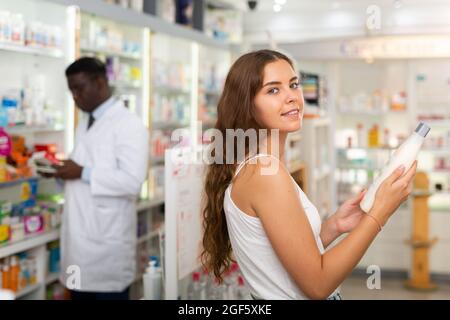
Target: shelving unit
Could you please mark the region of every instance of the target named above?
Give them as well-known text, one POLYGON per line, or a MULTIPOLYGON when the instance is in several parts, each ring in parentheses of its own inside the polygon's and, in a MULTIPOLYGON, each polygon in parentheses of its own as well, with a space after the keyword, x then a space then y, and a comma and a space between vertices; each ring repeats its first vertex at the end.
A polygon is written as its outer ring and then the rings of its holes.
POLYGON ((127 24, 121 23, 96 15, 85 12, 81 12, 80 50, 77 56, 94 56, 106 63, 109 81, 111 86, 114 90, 116 95, 118 95, 130 109, 141 117, 146 125, 148 125, 148 103, 149 97, 148 92, 149 80, 149 58, 145 53, 149 45, 149 32, 148 28, 140 28, 127 24))
POLYGON ((334 211, 335 201, 335 194, 333 186, 334 182, 333 157, 334 151, 332 141, 331 122, 331 118, 319 118, 317 119, 304 119, 301 131, 303 138, 301 141, 301 160, 305 165, 307 169, 307 189, 306 193, 311 202, 316 206, 323 220, 334 211))
POLYGON ((59 239, 59 230, 54 230, 49 232, 38 235, 34 235, 30 236, 23 240, 16 243, 9 243, 4 245, 0 245, 0 259, 22 252, 44 245, 55 240, 59 239))
MULTIPOLYGON (((13 1, 0 0, 0 11, 7 11, 13 14, 21 14, 25 25, 31 28, 33 23, 38 22, 52 28, 58 28, 64 36, 60 42, 55 40, 55 46, 29 45, 6 42, 0 42, 0 60, 7 63, 2 63, 2 73, 9 76, 0 79, 0 98, 5 94, 22 98, 22 108, 28 108, 32 111, 25 123, 7 127, 6 131, 11 135, 24 136, 27 147, 32 147, 36 144, 56 144, 58 152, 63 155, 71 151, 73 143, 73 134, 74 126, 72 117, 74 108, 70 95, 65 85, 66 81, 63 69, 75 58, 75 51, 70 41, 75 33, 75 10, 48 2, 40 1, 21 0, 13 1)), ((37 283, 24 288, 16 294, 17 299, 45 299, 46 286, 54 281, 47 282, 45 278, 48 262, 46 258, 47 244, 59 239, 59 230, 55 229, 43 233, 28 235, 23 240, 0 245, 0 260, 24 252, 28 253, 36 259, 37 283)), ((51 188, 57 189, 53 181, 44 181, 38 177, 29 177, 0 184, 0 199, 18 203, 23 202, 22 195, 24 186, 32 182, 51 188)), ((37 39, 28 39, 32 42, 37 39)))
POLYGON ((59 49, 49 49, 37 47, 33 47, 17 44, 4 43, 0 42, 0 50, 3 51, 16 53, 20 54, 31 55, 41 56, 59 59, 64 57, 64 52, 59 49))
POLYGON ((201 122, 204 129, 208 129, 214 125, 217 119, 217 107, 224 85, 226 76, 231 65, 231 53, 232 52, 209 47, 202 45, 199 50, 199 60, 202 66, 199 70, 198 95, 198 106, 197 119, 201 122))

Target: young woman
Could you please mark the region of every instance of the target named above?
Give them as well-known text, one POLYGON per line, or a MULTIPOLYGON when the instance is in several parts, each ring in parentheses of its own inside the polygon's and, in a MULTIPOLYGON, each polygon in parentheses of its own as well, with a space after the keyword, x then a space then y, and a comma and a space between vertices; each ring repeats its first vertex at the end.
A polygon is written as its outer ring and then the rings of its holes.
POLYGON ((258 140, 259 150, 264 149, 263 153, 251 154, 252 147, 246 139, 247 158, 243 161, 230 164, 224 158, 231 155, 238 161, 231 149, 235 147, 223 142, 213 141, 218 145, 223 145, 223 162, 209 165, 205 184, 206 204, 204 211, 204 229, 202 262, 220 281, 233 260, 237 260, 254 299, 340 299, 337 288, 357 264, 382 227, 410 193, 417 163, 410 168, 398 168, 379 188, 373 208, 366 215, 358 208, 364 192, 344 203, 333 216, 322 222, 317 210, 291 177, 284 164, 285 141, 288 133, 297 131, 301 128, 304 103, 298 77, 291 60, 283 54, 268 49, 244 55, 236 61, 229 72, 218 108, 218 119, 216 127, 225 137, 228 129, 268 129, 267 139, 258 140), (326 247, 344 233, 350 233, 342 241, 325 252, 326 247), (279 168, 270 174, 264 173, 268 166, 279 168), (273 139, 272 129, 278 130, 277 140, 273 139))

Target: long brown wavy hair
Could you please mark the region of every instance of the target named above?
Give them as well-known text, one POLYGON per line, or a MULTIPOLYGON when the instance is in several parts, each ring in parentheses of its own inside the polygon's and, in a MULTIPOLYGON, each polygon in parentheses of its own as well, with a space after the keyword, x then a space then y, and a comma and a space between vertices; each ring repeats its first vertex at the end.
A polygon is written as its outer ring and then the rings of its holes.
MULTIPOLYGON (((254 98, 263 85, 264 69, 267 64, 280 60, 285 60, 294 68, 293 62, 284 54, 270 50, 260 50, 243 55, 233 64, 226 78, 224 89, 218 104, 218 118, 215 128, 221 132, 223 138, 226 138, 226 129, 241 129, 245 131, 249 129, 261 129, 254 117, 254 98)), ((220 156, 224 158, 222 164, 216 163, 209 165, 205 182, 205 206, 203 212, 203 250, 201 254, 201 260, 204 267, 215 276, 220 283, 223 279, 222 275, 229 269, 233 261, 231 245, 223 206, 225 191, 232 181, 237 165, 237 152, 232 153, 234 158, 233 165, 226 161, 227 154, 227 144, 223 141, 219 143, 223 149, 220 156)), ((245 140, 245 149, 247 153, 250 147, 245 140)), ((213 141, 212 146, 214 151, 214 144, 219 141, 213 141)))

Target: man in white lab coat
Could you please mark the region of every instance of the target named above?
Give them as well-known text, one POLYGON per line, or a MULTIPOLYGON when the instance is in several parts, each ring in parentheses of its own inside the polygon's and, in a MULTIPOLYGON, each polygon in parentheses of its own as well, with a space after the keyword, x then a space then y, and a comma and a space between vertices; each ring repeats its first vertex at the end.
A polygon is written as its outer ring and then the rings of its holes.
POLYGON ((149 144, 148 131, 139 118, 128 110, 120 100, 113 96, 108 83, 105 64, 94 58, 81 58, 67 68, 66 73, 69 88, 78 108, 89 115, 88 119, 81 121, 77 129, 75 147, 70 159, 55 167, 57 171, 55 177, 65 180, 65 203, 61 236, 61 281, 67 288, 71 289, 72 299, 128 299, 129 288, 135 278, 137 217, 135 204, 148 170, 149 144))

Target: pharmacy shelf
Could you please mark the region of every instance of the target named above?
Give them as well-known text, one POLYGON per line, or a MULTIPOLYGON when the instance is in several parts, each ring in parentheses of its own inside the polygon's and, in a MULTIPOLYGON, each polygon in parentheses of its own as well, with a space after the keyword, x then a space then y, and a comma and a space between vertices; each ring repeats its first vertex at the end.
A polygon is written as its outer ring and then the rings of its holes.
POLYGON ((52 273, 48 275, 47 276, 45 280, 45 285, 48 285, 53 283, 59 280, 60 273, 58 272, 54 272, 56 273, 52 273))
POLYGON ((304 118, 304 122, 308 121, 312 121, 311 122, 314 127, 321 127, 328 126, 332 123, 331 122, 330 118, 304 118))
POLYGON ((441 155, 445 156, 446 155, 450 155, 450 148, 448 149, 427 149, 425 148, 421 150, 424 152, 432 153, 437 155, 441 155))
POLYGON ((26 251, 31 249, 59 239, 60 232, 59 228, 51 231, 37 235, 32 235, 28 236, 23 240, 13 243, 8 243, 0 246, 0 259, 16 254, 26 251))
POLYGON ((80 47, 81 51, 93 53, 106 55, 111 56, 116 56, 120 58, 140 61, 142 58, 141 54, 134 54, 104 49, 97 48, 85 46, 80 47))
POLYGON ((352 147, 350 148, 336 148, 337 151, 341 151, 342 152, 356 150, 361 151, 359 150, 372 152, 383 151, 387 151, 389 152, 397 150, 395 149, 397 148, 385 147, 352 147))
POLYGON ((119 89, 142 89, 142 87, 141 83, 137 82, 125 82, 115 81, 111 81, 110 84, 111 87, 119 89))
POLYGON ((5 51, 17 53, 36 55, 54 58, 59 58, 57 59, 63 58, 64 54, 62 50, 58 49, 51 49, 35 47, 31 47, 22 45, 15 44, 5 43, 0 42, 0 50, 5 51))
POLYGON ((365 111, 364 110, 360 111, 346 110, 339 110, 338 112, 347 116, 347 115, 354 116, 386 116, 397 115, 401 115, 403 116, 407 114, 407 110, 398 110, 400 111, 391 110, 381 111, 383 110, 377 111, 373 111, 369 110, 365 111))
POLYGON ((156 93, 163 95, 173 95, 177 96, 182 95, 190 96, 191 94, 192 93, 188 90, 177 88, 165 86, 156 85, 158 86, 154 86, 152 89, 153 92, 156 93))
POLYGON ((62 127, 57 127, 37 126, 33 126, 19 125, 17 126, 8 127, 7 126, 6 131, 11 134, 31 134, 48 133, 57 132, 55 133, 64 132, 64 128, 62 127))
POLYGON ((154 199, 144 200, 140 201, 137 206, 137 210, 138 212, 147 210, 158 206, 164 204, 164 197, 158 197, 154 199))
POLYGON ((380 170, 381 168, 365 165, 360 165, 354 164, 356 165, 349 165, 341 164, 337 166, 337 169, 344 170, 360 170, 373 171, 380 170))
POLYGON ((329 166, 325 166, 320 169, 315 169, 314 172, 314 177, 316 180, 320 180, 325 178, 329 176, 331 172, 331 168, 329 166))
POLYGON ((161 121, 157 121, 159 122, 156 122, 151 125, 153 130, 169 129, 173 129, 189 127, 189 124, 184 124, 180 122, 174 121, 169 121, 165 122, 161 121))
POLYGON ((217 97, 220 97, 222 93, 219 91, 212 90, 200 89, 200 92, 205 95, 217 97))
POLYGON ((31 177, 27 178, 17 179, 16 180, 0 183, 0 189, 2 189, 16 186, 23 183, 33 181, 37 181, 41 179, 40 177, 31 177))
POLYGON ((442 170, 433 169, 429 170, 423 170, 429 173, 430 174, 441 174, 450 175, 450 170, 442 170))
POLYGON ((141 237, 137 240, 137 243, 140 244, 144 243, 158 236, 159 234, 159 229, 155 230, 154 230, 145 235, 141 237))
POLYGON ((429 125, 434 128, 437 127, 450 128, 450 119, 448 120, 418 120, 425 123, 429 125))
POLYGON ((19 291, 18 291, 15 296, 17 300, 41 288, 42 284, 43 283, 36 283, 38 284, 30 285, 19 291))

